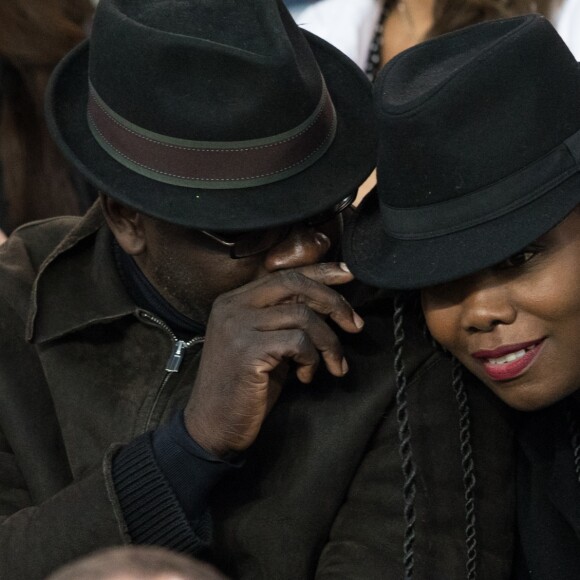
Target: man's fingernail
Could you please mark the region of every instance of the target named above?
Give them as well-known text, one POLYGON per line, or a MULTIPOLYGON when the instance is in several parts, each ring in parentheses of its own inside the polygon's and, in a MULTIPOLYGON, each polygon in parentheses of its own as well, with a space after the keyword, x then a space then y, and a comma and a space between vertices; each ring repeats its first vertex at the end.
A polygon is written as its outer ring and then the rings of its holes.
POLYGON ((343 358, 342 361, 342 370, 343 374, 345 374, 349 371, 349 367, 347 362, 345 358, 343 358))
POLYGON ((347 265, 343 262, 341 262, 340 264, 339 262, 339 267, 344 271, 348 273, 352 273, 351 272, 347 265))
POLYGON ((355 324, 357 328, 361 329, 364 325, 364 320, 355 312, 353 312, 353 319, 355 324))

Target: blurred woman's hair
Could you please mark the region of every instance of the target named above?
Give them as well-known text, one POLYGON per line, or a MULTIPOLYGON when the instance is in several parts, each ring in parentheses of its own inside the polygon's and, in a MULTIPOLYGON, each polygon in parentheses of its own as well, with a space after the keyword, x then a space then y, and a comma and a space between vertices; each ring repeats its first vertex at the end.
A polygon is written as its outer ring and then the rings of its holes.
POLYGON ((1 0, 0 5, 0 170, 1 178, 0 189, 4 202, 2 222, 8 231, 27 221, 63 214, 79 213, 80 209, 76 189, 72 181, 69 168, 49 136, 44 117, 44 95, 50 74, 61 58, 84 38, 94 9, 90 0, 1 0))
POLYGON ((434 15, 434 23, 429 33, 429 37, 434 37, 454 30, 483 21, 508 17, 531 12, 537 12, 549 17, 560 0, 435 0, 434 15))
MULTIPOLYGON (((508 17, 531 12, 537 12, 547 17, 551 15, 555 8, 562 0, 434 0, 434 23, 427 37, 434 37, 470 25, 484 21, 508 17)), ((387 13, 403 0, 385 0, 385 9, 387 13)))

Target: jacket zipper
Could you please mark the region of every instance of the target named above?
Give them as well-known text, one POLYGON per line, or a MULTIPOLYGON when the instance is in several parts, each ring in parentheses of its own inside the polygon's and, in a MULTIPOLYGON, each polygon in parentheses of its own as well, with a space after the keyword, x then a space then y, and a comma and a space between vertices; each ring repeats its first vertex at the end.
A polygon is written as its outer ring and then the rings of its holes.
POLYGON ((153 403, 146 421, 145 430, 149 429, 153 414, 160 399, 172 374, 179 372, 180 367, 184 357, 185 351, 195 344, 204 342, 205 336, 194 337, 188 341, 179 340, 168 325, 161 320, 147 312, 141 311, 142 316, 163 329, 173 341, 173 348, 165 366, 165 375, 158 389, 153 403))

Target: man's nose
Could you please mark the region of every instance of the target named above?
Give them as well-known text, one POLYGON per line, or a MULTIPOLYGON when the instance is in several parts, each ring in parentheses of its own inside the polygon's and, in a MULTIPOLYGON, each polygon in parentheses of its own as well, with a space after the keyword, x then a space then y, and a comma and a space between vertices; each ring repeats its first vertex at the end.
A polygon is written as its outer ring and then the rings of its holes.
POLYGON ((461 323, 463 328, 469 332, 489 332, 500 325, 513 323, 517 316, 517 310, 511 298, 509 287, 495 280, 493 274, 482 274, 472 278, 465 284, 461 304, 461 323))
POLYGON ((264 257, 264 266, 267 271, 272 272, 279 270, 310 265, 319 262, 329 251, 332 245, 331 239, 325 234, 313 227, 300 224, 293 226, 286 238, 268 251, 264 257))

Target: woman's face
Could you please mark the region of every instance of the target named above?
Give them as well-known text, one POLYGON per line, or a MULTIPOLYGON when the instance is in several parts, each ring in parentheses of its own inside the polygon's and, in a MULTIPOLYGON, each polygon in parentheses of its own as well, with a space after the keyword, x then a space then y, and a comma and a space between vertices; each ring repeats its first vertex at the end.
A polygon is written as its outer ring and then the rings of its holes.
POLYGON ((580 212, 578 207, 560 224, 529 246, 498 265, 458 280, 428 288, 422 291, 422 304, 428 327, 434 338, 506 403, 516 409, 530 411, 548 406, 580 389, 580 212))

